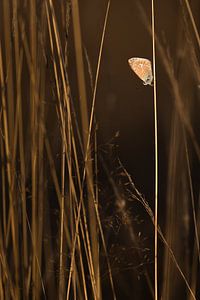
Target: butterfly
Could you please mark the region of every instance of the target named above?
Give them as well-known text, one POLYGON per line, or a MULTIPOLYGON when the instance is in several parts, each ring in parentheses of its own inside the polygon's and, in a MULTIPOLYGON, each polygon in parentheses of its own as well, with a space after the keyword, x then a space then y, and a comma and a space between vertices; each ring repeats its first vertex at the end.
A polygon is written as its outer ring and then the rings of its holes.
POLYGON ((152 72, 151 61, 147 59, 143 58, 137 58, 136 57, 128 59, 128 62, 131 68, 136 75, 142 80, 144 85, 153 85, 153 76, 152 72))

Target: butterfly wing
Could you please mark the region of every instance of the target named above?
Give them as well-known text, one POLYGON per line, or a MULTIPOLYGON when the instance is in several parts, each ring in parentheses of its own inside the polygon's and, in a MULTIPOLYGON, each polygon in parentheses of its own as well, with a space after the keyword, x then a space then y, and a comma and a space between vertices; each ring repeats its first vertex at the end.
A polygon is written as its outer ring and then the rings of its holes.
POLYGON ((145 83, 143 84, 151 84, 153 79, 151 63, 151 61, 147 59, 143 58, 130 58, 128 61, 129 64, 134 73, 145 83))

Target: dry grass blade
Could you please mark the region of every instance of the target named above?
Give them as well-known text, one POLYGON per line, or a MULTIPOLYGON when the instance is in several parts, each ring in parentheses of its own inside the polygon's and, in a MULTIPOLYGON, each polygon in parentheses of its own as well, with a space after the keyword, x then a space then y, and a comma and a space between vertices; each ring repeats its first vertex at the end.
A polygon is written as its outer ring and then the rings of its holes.
MULTIPOLYGON (((80 108, 82 127, 82 131, 84 150, 84 155, 88 157, 85 161, 85 165, 86 171, 85 175, 87 184, 88 200, 89 224, 89 228, 91 243, 93 262, 95 273, 95 280, 97 284, 99 277, 99 262, 98 247, 99 247, 97 234, 96 233, 96 228, 97 228, 95 212, 93 200, 93 193, 94 195, 93 186, 93 173, 91 159, 91 153, 87 147, 87 143, 90 127, 89 129, 88 112, 87 102, 86 87, 84 70, 83 55, 83 50, 82 43, 81 30, 78 1, 76 0, 72 2, 72 16, 74 37, 75 51, 76 57, 77 71, 78 83, 80 102, 80 108)), ((100 297, 100 290, 97 290, 97 297, 100 297)))
POLYGON ((153 70, 154 86, 153 84, 154 92, 154 130, 155 156, 155 191, 154 189, 155 197, 155 228, 154 226, 155 230, 154 234, 155 236, 154 244, 155 250, 154 250, 155 268, 155 276, 154 280, 155 288, 155 299, 157 300, 158 298, 158 135, 157 122, 158 124, 157 117, 157 92, 156 71, 156 58, 155 37, 155 15, 154 4, 154 0, 151 1, 152 5, 151 9, 152 15, 152 39, 153 59, 153 70))
POLYGON ((189 16, 191 21, 195 36, 198 44, 198 45, 200 51, 200 39, 198 31, 196 24, 191 8, 188 0, 184 0, 189 16))
POLYGON ((186 137, 184 133, 184 143, 186 155, 186 159, 188 171, 189 183, 191 198, 192 206, 192 210, 194 226, 195 233, 196 245, 198 256, 199 262, 200 264, 200 245, 199 238, 198 227, 198 223, 196 214, 195 209, 195 202, 193 188, 192 177, 190 164, 189 157, 188 148, 186 140, 186 137))

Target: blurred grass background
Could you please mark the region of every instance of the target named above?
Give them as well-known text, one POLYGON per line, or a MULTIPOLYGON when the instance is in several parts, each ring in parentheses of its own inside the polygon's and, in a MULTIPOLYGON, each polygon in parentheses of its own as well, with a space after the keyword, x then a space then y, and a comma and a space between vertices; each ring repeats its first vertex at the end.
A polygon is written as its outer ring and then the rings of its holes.
MULTIPOLYGON (((0 5, 0 165, 0 299, 154 299, 154 156, 153 91, 152 87, 144 87, 137 77, 129 69, 127 61, 131 56, 152 58, 151 13, 151 1, 110 1, 1 0, 0 5)), ((200 107, 200 84, 199 51, 200 3, 196 0, 173 0, 165 2, 155 2, 156 61, 157 86, 159 159, 158 262, 158 299, 200 299, 199 271, 200 257, 199 247, 200 205, 199 189, 200 129, 199 115, 200 107)))

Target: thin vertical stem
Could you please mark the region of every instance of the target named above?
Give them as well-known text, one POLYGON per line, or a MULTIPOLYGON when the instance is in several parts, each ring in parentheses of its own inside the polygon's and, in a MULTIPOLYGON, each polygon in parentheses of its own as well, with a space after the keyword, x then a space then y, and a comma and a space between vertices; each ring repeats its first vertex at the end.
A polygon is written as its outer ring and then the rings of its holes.
MULTIPOLYGON (((65 145, 64 141, 65 139, 63 136, 62 142, 62 151, 61 170, 61 178, 62 182, 61 191, 61 201, 60 220, 60 248, 59 267, 59 299, 63 299, 64 295, 64 281, 63 262, 63 250, 64 226, 64 218, 65 202, 64 204, 65 198, 65 155, 66 157, 65 149, 65 145)), ((65 117, 63 120, 63 134, 64 136, 65 130, 65 117)))
POLYGON ((155 138, 154 136, 155 142, 155 206, 154 211, 155 209, 154 216, 154 233, 155 237, 154 240, 154 244, 155 250, 154 248, 155 268, 155 278, 154 276, 155 284, 155 300, 159 299, 158 298, 158 257, 157 259, 158 251, 158 200, 158 140, 157 119, 157 103, 156 82, 156 63, 155 42, 155 23, 154 4, 154 0, 152 0, 152 40, 153 60, 153 68, 154 86, 153 84, 154 92, 154 132, 155 138))

